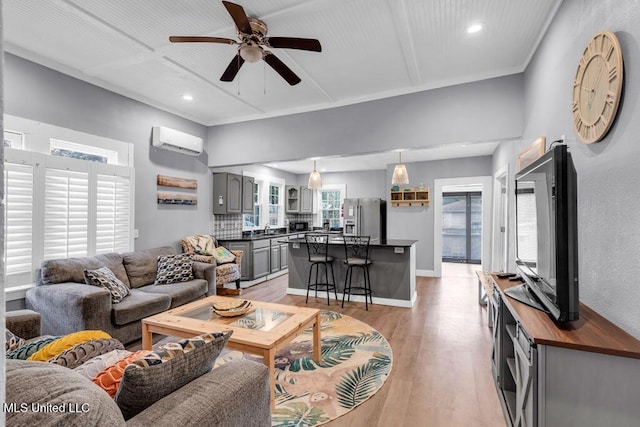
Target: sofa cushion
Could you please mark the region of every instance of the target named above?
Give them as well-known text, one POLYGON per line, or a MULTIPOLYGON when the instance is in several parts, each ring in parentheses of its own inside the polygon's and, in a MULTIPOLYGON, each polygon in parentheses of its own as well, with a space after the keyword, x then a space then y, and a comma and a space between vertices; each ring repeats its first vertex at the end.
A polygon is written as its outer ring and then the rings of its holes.
POLYGON ((159 350, 133 362, 125 369, 122 380, 115 399, 125 418, 129 419, 159 400, 211 370, 216 359, 224 347, 233 332, 206 334, 190 339, 168 344, 159 350))
POLYGON ((112 338, 108 339, 103 339, 91 340, 76 344, 76 345, 62 352, 48 361, 50 363, 58 364, 71 369, 81 365, 94 357, 107 353, 113 350, 123 350, 124 348, 123 344, 116 339, 112 338))
POLYGON ((5 352, 9 352, 17 349, 25 344, 25 340, 23 338, 19 337, 12 333, 9 329, 5 328, 5 352))
POLYGON ((114 275, 114 273, 107 267, 102 267, 95 270, 85 270, 84 273, 85 282, 89 285, 100 287, 108 290, 111 294, 111 300, 112 304, 117 304, 123 300, 130 293, 128 287, 114 275))
POLYGON ((128 276, 131 288, 138 288, 155 282, 158 266, 157 260, 159 256, 175 254, 176 252, 174 248, 169 246, 155 248, 125 253, 122 255, 124 267, 128 276))
POLYGON ((48 260, 43 262, 40 271, 40 278, 41 284, 54 284, 68 282, 85 283, 84 276, 84 270, 89 269, 96 269, 106 266, 113 272, 118 279, 122 281, 125 285, 129 286, 129 279, 123 263, 123 256, 117 253, 108 253, 89 257, 48 260))
POLYGON ((140 288, 139 291, 153 293, 170 295, 171 299, 170 309, 179 306, 197 299, 202 296, 206 295, 208 291, 208 282, 203 279, 195 279, 190 281, 170 284, 156 285, 150 285, 140 288))
POLYGON ((72 369, 88 379, 92 380, 102 371, 109 366, 113 365, 120 360, 123 359, 132 353, 131 351, 123 350, 113 350, 109 352, 92 358, 86 362, 72 369))
POLYGON ((137 289, 132 289, 131 294, 120 303, 112 306, 112 322, 117 325, 124 325, 167 310, 171 304, 171 296, 164 294, 158 294, 141 291, 137 289))
POLYGON ((125 422, 120 411, 112 399, 90 381, 75 372, 64 367, 52 364, 19 360, 6 360, 6 402, 18 404, 17 410, 6 411, 6 425, 14 426, 124 426, 125 422), (46 412, 47 407, 68 408, 61 412, 50 410, 46 412), (22 402, 28 404, 28 410, 21 411, 19 406, 22 402), (33 411, 31 407, 42 408, 42 411, 33 411))
POLYGON ((22 346, 12 351, 6 353, 6 359, 19 359, 24 360, 39 350, 53 341, 61 337, 55 336, 45 335, 47 336, 38 337, 28 341, 22 346))
POLYGON ((43 347, 28 358, 28 360, 39 361, 47 361, 55 356, 79 343, 95 339, 108 339, 112 337, 109 334, 103 331, 95 330, 86 330, 72 333, 55 340, 43 347))
POLYGON ((193 279, 193 260, 190 254, 177 254, 173 255, 158 256, 158 268, 155 282, 153 283, 156 285, 168 284, 188 281, 193 279))
POLYGON ((149 354, 152 351, 145 350, 141 350, 130 354, 119 360, 111 366, 108 366, 94 377, 92 381, 101 388, 108 393, 109 397, 114 397, 120 385, 125 368, 132 362, 149 354))

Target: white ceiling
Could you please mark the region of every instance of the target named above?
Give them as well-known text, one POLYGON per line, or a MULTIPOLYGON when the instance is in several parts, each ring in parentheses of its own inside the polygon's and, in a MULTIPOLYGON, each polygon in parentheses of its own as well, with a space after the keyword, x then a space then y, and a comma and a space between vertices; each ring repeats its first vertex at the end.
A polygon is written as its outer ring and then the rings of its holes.
POLYGON ((233 83, 220 82, 219 78, 235 53, 235 46, 206 43, 172 44, 168 42, 169 35, 194 35, 236 38, 232 21, 220 0, 3 0, 4 48, 9 52, 208 126, 327 108, 455 84, 523 72, 562 0, 278 0, 237 0, 250 16, 261 18, 268 24, 270 36, 317 38, 322 42, 323 53, 278 49, 272 51, 303 79, 301 84, 291 87, 270 68, 261 64, 245 64, 233 83), (478 21, 485 26, 481 32, 469 36, 465 28, 478 21), (192 102, 180 99, 185 92, 194 95, 192 102))

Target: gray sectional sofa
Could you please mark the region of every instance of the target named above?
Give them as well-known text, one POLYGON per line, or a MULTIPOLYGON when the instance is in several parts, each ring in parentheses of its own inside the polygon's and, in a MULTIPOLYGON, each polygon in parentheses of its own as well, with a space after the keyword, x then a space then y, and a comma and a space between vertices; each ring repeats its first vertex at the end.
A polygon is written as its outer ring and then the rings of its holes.
MULTIPOLYGON (((16 406, 15 410, 7 410, 6 417, 7 426, 139 426, 172 427, 178 425, 182 427, 221 426, 266 427, 271 425, 270 383, 268 369, 262 364, 242 359, 226 363, 197 378, 157 401, 140 413, 125 421, 122 412, 111 397, 91 381, 71 369, 51 363, 10 359, 6 360, 6 403, 27 406, 16 406), (61 408, 61 412, 46 412, 45 408, 61 408), (34 407, 44 408, 40 413, 34 407)), ((33 338, 41 334, 39 315, 28 310, 6 313, 6 327, 21 338, 33 338)))
POLYGON ((198 262, 193 262, 194 280, 172 284, 154 285, 158 265, 157 260, 158 256, 176 254, 175 248, 167 246, 122 254, 110 253, 91 257, 62 259, 45 261, 36 273, 36 286, 26 292, 26 307, 41 314, 43 323, 43 333, 50 335, 63 335, 82 330, 102 330, 126 344, 141 337, 141 319, 153 315, 209 295, 215 295, 216 289, 215 265, 198 262), (102 288, 85 284, 84 279, 84 269, 98 269, 104 266, 108 267, 131 290, 131 294, 117 304, 112 304, 110 291, 102 288))

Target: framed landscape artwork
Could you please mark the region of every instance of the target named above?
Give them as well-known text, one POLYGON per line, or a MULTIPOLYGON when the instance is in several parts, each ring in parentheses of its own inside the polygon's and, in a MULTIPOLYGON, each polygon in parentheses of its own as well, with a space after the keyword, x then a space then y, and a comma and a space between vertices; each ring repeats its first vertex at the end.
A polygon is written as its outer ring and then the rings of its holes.
POLYGON ((519 172, 520 171, 532 163, 545 153, 546 138, 542 136, 537 138, 534 142, 521 151, 518 157, 518 164, 517 168, 519 172))
POLYGON ((163 175, 157 175, 157 185, 171 187, 183 188, 188 189, 197 189, 197 180, 193 179, 182 178, 163 175))
POLYGON ((197 195, 195 194, 182 193, 162 192, 157 192, 157 203, 160 204, 190 205, 197 205, 197 195))

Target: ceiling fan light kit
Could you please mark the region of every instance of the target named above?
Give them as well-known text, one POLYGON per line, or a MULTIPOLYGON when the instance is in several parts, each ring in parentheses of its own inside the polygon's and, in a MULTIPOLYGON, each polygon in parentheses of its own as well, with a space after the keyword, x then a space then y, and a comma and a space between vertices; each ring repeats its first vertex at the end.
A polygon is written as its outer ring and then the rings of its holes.
POLYGON ((235 45, 239 45, 238 51, 227 67, 220 79, 222 81, 229 82, 234 80, 244 62, 255 63, 262 59, 292 86, 298 84, 301 80, 290 68, 281 61, 270 51, 263 48, 285 48, 310 51, 321 52, 321 43, 315 39, 311 39, 287 37, 267 37, 268 27, 262 20, 247 16, 242 6, 226 1, 221 1, 233 20, 237 29, 237 36, 240 42, 228 38, 197 36, 172 36, 168 38, 173 43, 193 42, 217 43, 235 45))

